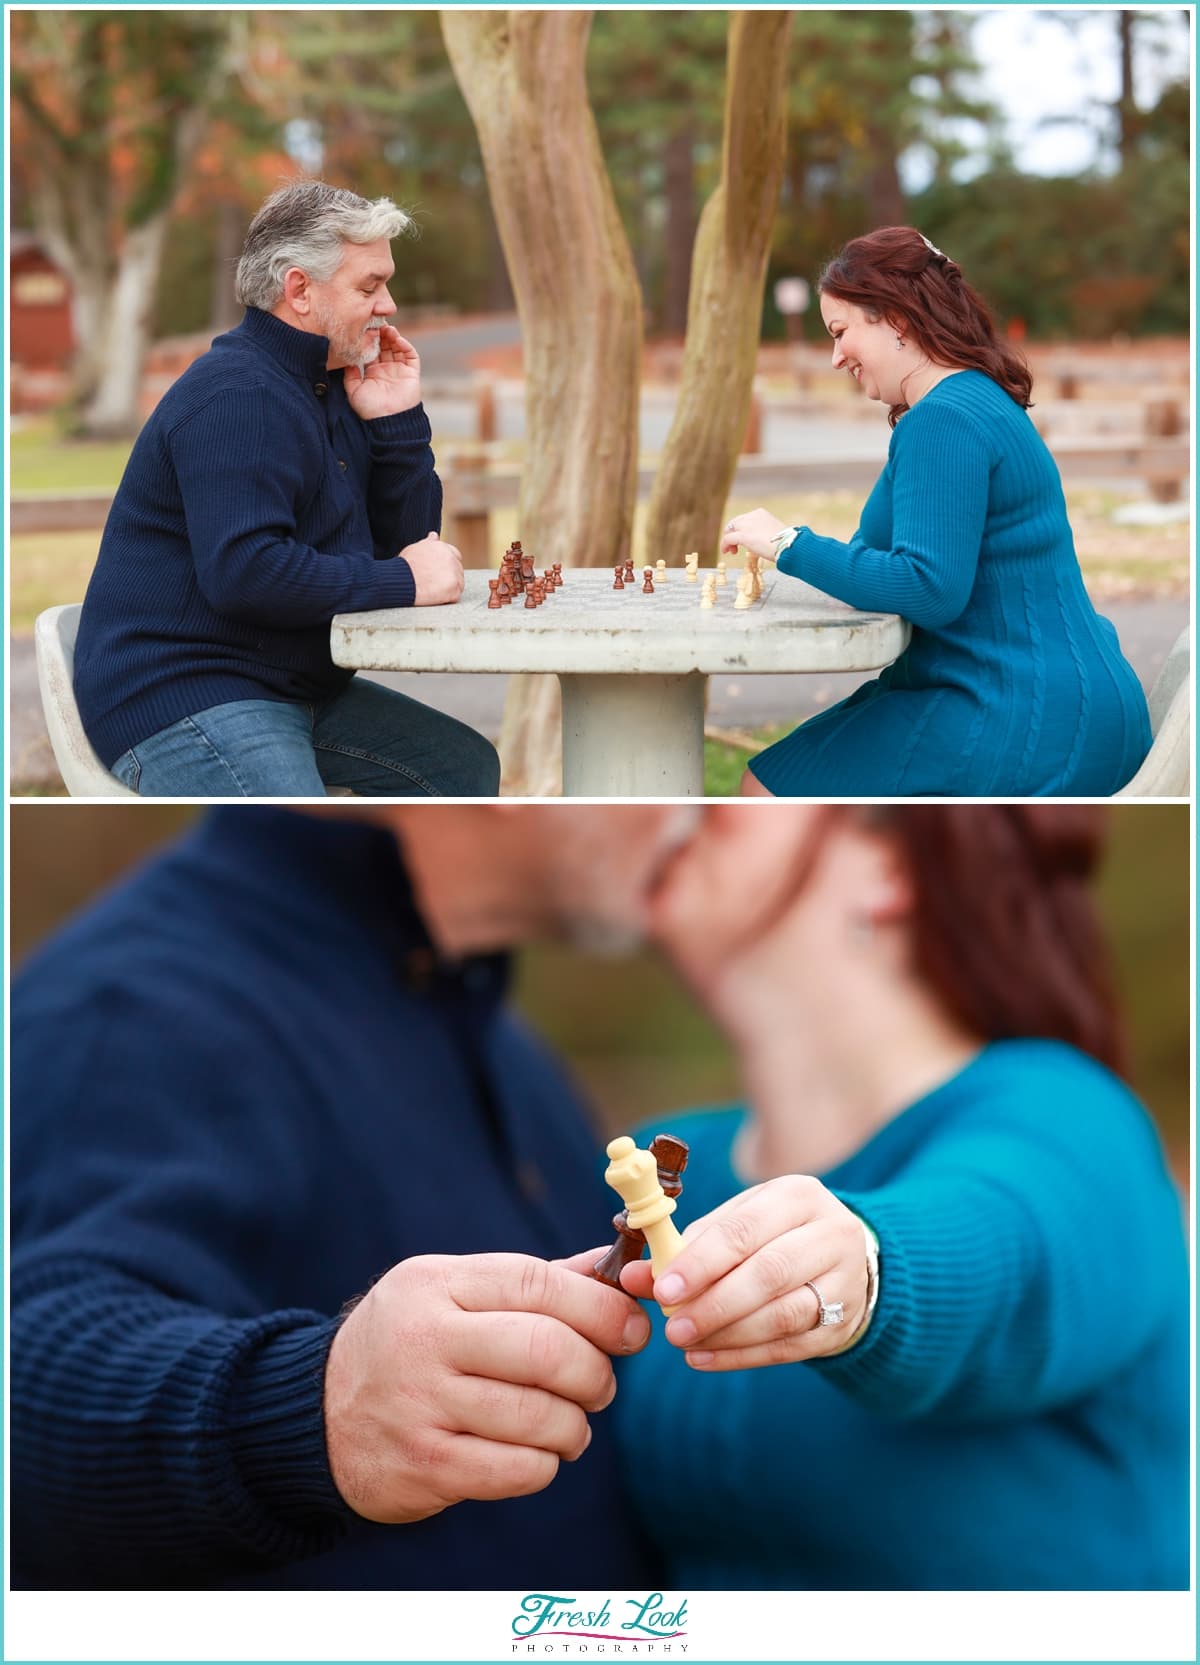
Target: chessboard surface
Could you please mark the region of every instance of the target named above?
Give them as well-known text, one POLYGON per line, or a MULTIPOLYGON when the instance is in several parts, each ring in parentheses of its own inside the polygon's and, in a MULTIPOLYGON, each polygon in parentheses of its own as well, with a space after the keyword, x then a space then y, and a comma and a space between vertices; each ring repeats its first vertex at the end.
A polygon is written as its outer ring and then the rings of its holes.
POLYGON ((905 647, 911 627, 894 615, 859 612, 764 564, 761 597, 745 610, 734 610, 740 566, 729 564, 727 585, 718 588, 712 609, 700 607, 703 579, 714 569, 701 567, 697 582, 688 582, 682 566, 669 568, 667 580, 644 594, 640 567, 634 584, 616 592, 611 569, 563 568, 563 584, 536 607, 527 608, 521 595, 499 609, 488 609, 489 583, 498 569, 469 569, 462 598, 454 605, 339 615, 333 620, 331 646, 334 662, 347 667, 406 670, 644 674, 866 670, 889 664, 905 647))

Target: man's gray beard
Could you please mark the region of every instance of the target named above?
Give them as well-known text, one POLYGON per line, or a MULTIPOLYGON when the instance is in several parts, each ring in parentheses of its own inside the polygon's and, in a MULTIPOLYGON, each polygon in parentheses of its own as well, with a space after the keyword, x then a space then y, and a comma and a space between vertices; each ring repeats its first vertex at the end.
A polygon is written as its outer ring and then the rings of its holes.
POLYGON ((380 354, 381 344, 379 331, 375 328, 369 337, 365 337, 366 352, 359 355, 352 360, 360 372, 364 372, 369 365, 377 360, 380 354))
MULTIPOLYGON (((565 921, 568 942, 582 952, 605 958, 616 958, 634 954, 646 942, 646 929, 644 923, 573 914, 565 921)), ((653 883, 674 852, 691 841, 704 814, 701 805, 680 805, 658 835, 659 861, 648 882, 653 883)))
POLYGON ((571 946, 581 952, 601 958, 612 959, 633 955, 645 942, 645 928, 631 923, 573 916, 566 923, 567 937, 571 946))

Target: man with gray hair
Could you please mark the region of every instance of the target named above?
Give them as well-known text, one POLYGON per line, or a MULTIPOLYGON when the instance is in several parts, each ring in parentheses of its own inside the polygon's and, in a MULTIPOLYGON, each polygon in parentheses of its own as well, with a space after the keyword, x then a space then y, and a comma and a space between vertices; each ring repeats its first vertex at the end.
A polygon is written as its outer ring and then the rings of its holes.
POLYGON ((252 220, 237 271, 237 293, 247 313, 170 387, 139 435, 113 503, 79 624, 74 686, 84 727, 103 763, 143 796, 322 797, 333 787, 365 796, 495 796, 499 761, 489 741, 456 720, 332 664, 329 625, 335 613, 456 602, 463 588, 462 556, 439 536, 442 499, 421 395, 419 354, 393 325, 391 240, 411 229, 409 217, 386 197, 372 202, 318 181, 300 181, 274 192, 252 220))

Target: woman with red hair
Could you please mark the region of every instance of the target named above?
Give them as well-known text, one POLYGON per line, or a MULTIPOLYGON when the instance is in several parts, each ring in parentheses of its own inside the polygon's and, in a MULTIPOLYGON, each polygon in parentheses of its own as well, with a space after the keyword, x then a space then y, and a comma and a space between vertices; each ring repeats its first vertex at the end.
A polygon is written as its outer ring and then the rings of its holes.
POLYGON ((724 528, 723 551, 744 547, 791 575, 862 610, 899 613, 913 624, 910 646, 886 671, 751 760, 742 788, 750 796, 1108 796, 1128 782, 1150 749, 1151 733, 1145 696, 1109 622, 1095 612, 1082 581, 1057 466, 1029 417, 1032 377, 1018 352, 997 336, 988 308, 951 259, 911 227, 887 227, 850 241, 819 279, 821 313, 834 342, 833 359, 871 398, 887 405, 893 431, 887 461, 848 544, 782 522, 761 508, 735 518, 724 528))
POLYGON ((614 1411, 630 1487, 677 1589, 1188 1588, 1189 1286, 1181 1207, 1151 1122, 1122 1079, 1121 1028, 1088 881, 1100 857, 1105 811, 1095 806, 915 806, 767 809, 725 805, 677 862, 657 900, 656 938, 734 1044, 745 1087, 744 1107, 687 1114, 665 1124, 692 1146, 678 1219, 689 1222, 684 1250, 653 1286, 648 1261, 625 1269, 624 1287, 676 1310, 643 1353, 622 1363, 614 1411))

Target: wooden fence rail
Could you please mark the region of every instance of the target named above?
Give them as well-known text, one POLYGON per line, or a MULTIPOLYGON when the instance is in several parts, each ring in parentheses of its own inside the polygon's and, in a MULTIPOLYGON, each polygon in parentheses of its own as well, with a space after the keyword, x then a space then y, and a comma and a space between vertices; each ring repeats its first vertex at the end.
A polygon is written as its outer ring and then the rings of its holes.
MULTIPOLYGON (((1132 477, 1142 480, 1153 498, 1161 502, 1176 499, 1189 478, 1190 446, 1187 436, 1169 435, 1129 439, 1109 436, 1051 446, 1065 483, 1132 477)), ((492 465, 482 452, 450 452, 438 463, 445 494, 445 536, 460 548, 467 566, 483 566, 490 562, 490 515, 494 510, 515 507, 519 500, 520 468, 516 465, 492 465)), ((730 494, 739 498, 769 498, 813 491, 868 490, 882 469, 879 457, 835 456, 773 459, 747 455, 740 458, 730 494)), ((112 502, 112 492, 88 492, 14 494, 10 500, 10 527, 12 534, 100 529, 112 502)), ((656 470, 647 464, 638 471, 638 501, 648 499, 656 470)))

